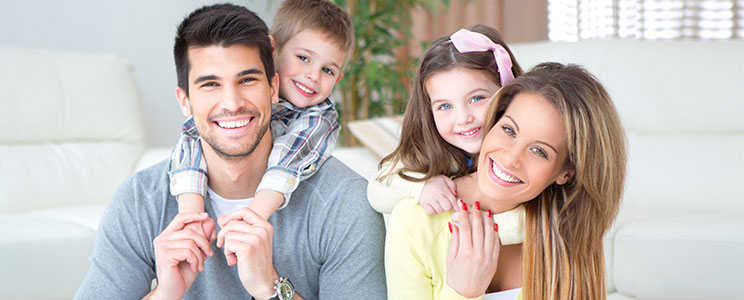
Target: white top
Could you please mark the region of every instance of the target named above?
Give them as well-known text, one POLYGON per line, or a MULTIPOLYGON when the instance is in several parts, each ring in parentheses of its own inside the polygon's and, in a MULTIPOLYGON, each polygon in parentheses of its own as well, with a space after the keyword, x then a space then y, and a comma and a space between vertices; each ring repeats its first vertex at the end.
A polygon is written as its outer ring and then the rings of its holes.
POLYGON ((216 214, 215 218, 219 216, 225 215, 249 205, 253 199, 253 197, 244 199, 227 199, 222 197, 215 192, 210 188, 208 188, 207 191, 213 208, 216 214))
POLYGON ((513 300, 517 298, 521 290, 521 288, 514 288, 516 289, 507 290, 493 293, 485 294, 483 298, 483 300, 513 300))

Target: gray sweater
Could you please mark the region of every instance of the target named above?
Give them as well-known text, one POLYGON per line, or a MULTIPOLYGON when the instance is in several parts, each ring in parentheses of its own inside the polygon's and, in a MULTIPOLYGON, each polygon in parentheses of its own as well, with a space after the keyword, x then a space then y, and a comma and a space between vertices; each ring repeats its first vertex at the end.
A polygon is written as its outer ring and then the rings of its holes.
MULTIPOLYGON (((335 158, 330 158, 314 176, 302 182, 293 194, 291 203, 285 208, 273 214, 269 221, 274 226, 273 247, 274 265, 279 275, 290 279, 297 293, 306 299, 385 299, 386 291, 383 256, 385 229, 382 217, 371 209, 366 198, 366 181, 335 158)), ((168 191, 167 161, 163 161, 132 176, 117 189, 102 218, 97 234, 89 271, 74 299, 138 299, 149 293, 152 279, 156 278, 153 241, 178 213, 177 201, 168 191)), ((201 272, 183 299, 251 299, 238 279, 236 266, 228 267, 223 251, 212 243, 215 255, 205 260, 205 272, 201 272)), ((206 210, 216 222, 213 209, 207 199, 206 210)))

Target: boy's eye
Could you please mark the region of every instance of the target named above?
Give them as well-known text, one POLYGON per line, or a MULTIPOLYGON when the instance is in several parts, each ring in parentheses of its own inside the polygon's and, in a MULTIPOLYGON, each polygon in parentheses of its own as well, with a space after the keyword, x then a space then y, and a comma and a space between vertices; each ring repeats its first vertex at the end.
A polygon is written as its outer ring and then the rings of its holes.
POLYGON ((309 60, 310 59, 306 56, 302 55, 297 55, 297 58, 304 62, 308 62, 309 60))
POLYGON ((481 96, 475 96, 471 98, 469 102, 472 103, 478 102, 483 100, 486 99, 485 97, 481 96))
POLYGON ((516 134, 514 130, 510 127, 506 125, 502 125, 501 127, 504 132, 508 135, 512 137, 514 137, 516 134))
POLYGON ((448 110, 452 108, 453 107, 449 104, 443 104, 441 105, 436 109, 441 110, 448 110))
POLYGON ((334 76, 334 72, 330 68, 324 67, 322 69, 323 72, 332 76, 334 76))
POLYGON ((532 151, 532 152, 545 159, 549 159, 549 157, 546 151, 540 147, 538 146, 536 146, 531 149, 532 151))

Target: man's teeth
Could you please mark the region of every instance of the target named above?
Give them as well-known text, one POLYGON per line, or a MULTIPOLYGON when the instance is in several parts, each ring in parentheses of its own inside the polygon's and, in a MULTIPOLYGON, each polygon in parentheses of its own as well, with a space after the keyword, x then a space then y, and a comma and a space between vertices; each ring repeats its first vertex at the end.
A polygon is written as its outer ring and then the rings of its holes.
POLYGON ((314 93, 314 91, 307 88, 301 84, 299 83, 295 83, 295 84, 298 88, 306 93, 310 94, 314 93))
POLYGON ((518 183, 522 181, 506 174, 503 172, 498 168, 496 166, 495 162, 492 162, 492 169, 495 175, 500 179, 509 182, 514 183, 518 183))
POLYGON ((251 121, 247 120, 242 120, 240 121, 231 121, 221 122, 217 122, 219 127, 224 128, 233 128, 242 127, 246 125, 251 121))
POLYGON ((461 132, 460 135, 465 135, 467 136, 472 135, 478 131, 479 129, 480 128, 476 128, 472 130, 467 132, 461 132))

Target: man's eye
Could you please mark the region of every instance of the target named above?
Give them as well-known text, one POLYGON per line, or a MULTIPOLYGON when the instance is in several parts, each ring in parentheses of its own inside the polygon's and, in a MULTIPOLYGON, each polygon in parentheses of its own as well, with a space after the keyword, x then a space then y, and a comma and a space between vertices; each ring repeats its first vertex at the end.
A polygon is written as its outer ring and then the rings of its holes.
POLYGON ((549 157, 546 151, 540 147, 536 146, 531 149, 533 152, 534 153, 543 158, 548 159, 549 157))
POLYGON ((252 77, 249 77, 241 79, 241 83, 248 83, 256 80, 256 79, 252 77))
POLYGON ((334 71, 329 68, 323 67, 322 70, 323 72, 332 76, 334 76, 334 71))
POLYGON ((215 82, 208 82, 204 83, 201 87, 215 87, 219 85, 215 82))
POLYGON ((309 60, 310 59, 306 56, 302 55, 297 55, 297 58, 301 60, 301 61, 308 62, 309 60))
POLYGON ((514 137, 516 134, 514 130, 510 127, 506 125, 502 125, 501 127, 504 132, 508 135, 514 137))
POLYGON ((453 107, 449 104, 443 104, 438 107, 438 110, 448 110, 452 108, 453 107))

